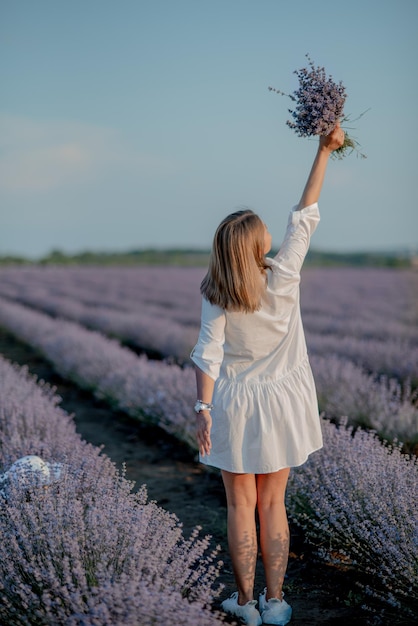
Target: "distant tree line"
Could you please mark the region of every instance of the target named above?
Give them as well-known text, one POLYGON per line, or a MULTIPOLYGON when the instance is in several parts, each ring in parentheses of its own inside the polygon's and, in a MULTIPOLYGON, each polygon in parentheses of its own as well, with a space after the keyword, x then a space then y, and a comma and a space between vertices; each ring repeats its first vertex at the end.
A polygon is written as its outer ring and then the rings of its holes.
MULTIPOLYGON (((202 249, 160 249, 151 248, 120 252, 103 252, 85 251, 74 254, 69 254, 57 249, 52 251, 47 255, 37 260, 12 255, 0 256, 0 265, 97 265, 101 266, 110 265, 131 266, 140 265, 167 265, 190 266, 206 266, 208 262, 210 251, 202 249)), ((405 268, 418 265, 418 257, 408 253, 362 252, 327 252, 311 249, 308 253, 305 263, 306 266, 342 266, 363 266, 405 268)), ((276 254, 273 249, 270 255, 276 254)))

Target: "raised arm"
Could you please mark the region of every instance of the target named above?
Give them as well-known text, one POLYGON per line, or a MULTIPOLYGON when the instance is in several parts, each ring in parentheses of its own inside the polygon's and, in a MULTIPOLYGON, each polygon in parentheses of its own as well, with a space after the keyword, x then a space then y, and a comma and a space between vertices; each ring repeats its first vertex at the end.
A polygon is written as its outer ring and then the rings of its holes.
POLYGON ((344 133, 339 124, 329 135, 320 137, 317 153, 310 173, 297 209, 300 210, 318 201, 322 187, 329 158, 332 152, 342 146, 344 142, 344 133))

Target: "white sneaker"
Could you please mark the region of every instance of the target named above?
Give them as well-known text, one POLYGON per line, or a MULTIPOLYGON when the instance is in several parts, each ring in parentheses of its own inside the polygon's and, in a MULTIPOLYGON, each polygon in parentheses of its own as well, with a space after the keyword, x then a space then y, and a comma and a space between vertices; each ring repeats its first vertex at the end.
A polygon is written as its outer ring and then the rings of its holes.
POLYGON ((256 608, 256 600, 249 601, 244 605, 238 605, 238 592, 234 592, 230 597, 221 603, 222 609, 226 612, 231 614, 234 616, 239 618, 242 623, 248 626, 261 626, 262 620, 259 612, 256 608))
POLYGON ((284 599, 280 600, 276 598, 271 598, 266 602, 266 587, 263 592, 259 597, 259 608, 261 613, 262 623, 272 625, 285 626, 290 621, 292 613, 292 609, 288 603, 284 599))

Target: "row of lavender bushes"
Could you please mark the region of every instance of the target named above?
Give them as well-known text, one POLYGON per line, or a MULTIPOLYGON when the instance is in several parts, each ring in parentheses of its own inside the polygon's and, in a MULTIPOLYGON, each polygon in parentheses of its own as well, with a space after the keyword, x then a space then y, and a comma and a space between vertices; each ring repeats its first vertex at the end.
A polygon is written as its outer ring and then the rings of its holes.
MULTIPOLYGON (((345 563, 348 558, 353 567, 370 574, 370 588, 392 603, 407 603, 418 598, 418 568, 417 555, 418 535, 416 510, 418 477, 416 459, 402 455, 397 447, 392 451, 380 442, 373 433, 358 431, 353 435, 343 424, 340 428, 324 421, 325 448, 295 473, 289 487, 289 511, 295 521, 304 527, 311 542, 321 545, 325 554, 338 553, 345 563), (377 498, 382 501, 379 508, 372 504, 377 498)), ((59 372, 94 391, 134 415, 151 419, 194 447, 190 406, 194 397, 193 370, 163 363, 151 362, 134 354, 114 341, 69 322, 54 319, 16 304, 2 301, 0 308, 0 323, 43 352, 59 372)))
MULTIPOLYGON (((200 309, 199 284, 204 270, 197 268, 87 268, 42 268, 0 268, 0 294, 58 316, 73 320, 142 347, 156 350, 167 356, 173 356, 183 360, 187 358, 198 330, 200 309)), ((417 272, 376 269, 321 269, 306 269, 303 274, 302 297, 302 309, 310 350, 314 354, 337 354, 372 372, 405 379, 415 377, 414 384, 418 383, 418 333, 416 314, 418 302, 418 277, 417 272)))
MULTIPOLYGON (((321 409, 329 415, 347 415, 352 422, 378 430, 383 437, 392 439, 397 436, 415 444, 416 422, 416 395, 411 388, 410 378, 418 369, 418 348, 405 338, 365 339, 324 332, 325 328, 338 326, 335 320, 322 315, 322 333, 307 332, 307 338, 310 350, 314 357, 312 363, 316 378, 321 409), (329 354, 335 366, 331 371, 341 375, 341 384, 335 385, 335 375, 330 379, 328 372, 329 354), (376 381, 375 371, 381 372, 380 381, 376 381)), ((0 287, 0 292, 15 300, 24 302, 30 306, 56 316, 68 319, 148 350, 156 350, 164 356, 171 356, 185 362, 198 333, 198 326, 184 326, 145 307, 145 312, 118 311, 113 308, 92 306, 68 296, 51 294, 44 288, 33 284, 23 286, 4 284, 0 287)), ((166 316, 167 307, 163 311, 166 316)))
MULTIPOLYGON (((376 429, 384 439, 399 437, 414 450, 418 439, 416 422, 417 386, 418 378, 417 273, 412 271, 322 268, 305 270, 303 277, 302 307, 321 409, 329 416, 346 415, 351 423, 376 429)), ((199 305, 198 285, 203 273, 202 268, 88 268, 40 268, 8 268, 0 270, 0 293, 56 315, 71 319, 131 343, 185 360, 197 334, 199 305)))
MULTIPOLYGON (((411 380, 417 378, 418 364, 418 346, 414 346, 414 336, 411 330, 408 336, 398 340, 390 336, 383 342, 378 335, 379 323, 375 322, 375 339, 369 337, 371 330, 369 324, 368 336, 363 339, 350 336, 345 337, 331 332, 320 334, 307 333, 308 344, 312 355, 312 364, 316 381, 321 411, 330 416, 346 415, 351 423, 377 430, 384 439, 400 438, 413 450, 418 443, 418 427, 417 390, 411 387, 411 380), (381 372, 390 372, 391 376, 381 372)), ((179 358, 190 349, 197 337, 198 329, 182 326, 169 318, 170 313, 160 312, 160 316, 146 312, 138 313, 118 311, 112 308, 93 307, 73 298, 52 294, 36 284, 27 282, 30 274, 24 274, 19 285, 12 285, 6 281, 0 288, 0 292, 6 294, 8 298, 26 302, 32 307, 45 310, 55 316, 74 320, 85 326, 95 328, 103 332, 118 336, 149 349, 158 349, 163 344, 165 353, 179 358)), ((331 322, 323 312, 321 317, 324 330, 331 323, 336 324, 337 316, 331 322)), ((318 325, 319 313, 308 309, 306 317, 313 316, 318 325)), ((70 289, 61 275, 63 286, 52 285, 54 290, 70 289)), ((409 330, 412 326, 398 321, 396 325, 409 330)), ((69 281, 71 288, 75 294, 76 287, 69 281)), ((193 388, 193 382, 189 382, 187 389, 193 388)), ((191 401, 188 394, 185 400, 191 401)), ((405 306, 403 312, 410 310, 405 306)))
MULTIPOLYGON (((163 267, 109 268, 79 266, 73 267, 31 267, 0 267, 1 287, 16 287, 23 295, 34 287, 43 289, 46 294, 64 296, 97 307, 132 312, 137 312, 146 308, 184 325, 197 323, 199 304, 199 284, 204 274, 204 268, 163 267)), ((302 278, 302 307, 305 319, 307 315, 312 316, 312 330, 316 332, 336 332, 361 337, 366 336, 378 339, 397 336, 413 337, 417 346, 416 315, 410 302, 417 302, 416 288, 418 279, 416 271, 367 268, 304 268, 302 278), (314 316, 320 316, 316 322, 314 316)))
POLYGON ((167 306, 141 305, 141 310, 121 310, 117 308, 117 298, 111 305, 106 299, 106 304, 94 302, 94 296, 85 289, 69 289, 71 285, 65 285, 66 289, 53 289, 52 293, 46 286, 35 283, 22 284, 2 282, 0 286, 0 295, 45 312, 56 317, 61 317, 79 323, 87 328, 94 329, 143 350, 159 352, 163 357, 173 357, 181 362, 187 360, 198 331, 196 326, 184 325, 172 317, 173 310, 167 306))
POLYGON ((29 267, 6 267, 0 268, 1 283, 10 287, 18 285, 23 294, 32 285, 43 288, 50 295, 65 296, 88 305, 128 312, 137 312, 145 307, 148 311, 155 311, 158 315, 167 316, 173 321, 177 320, 181 325, 195 324, 200 302, 199 285, 205 273, 204 268, 174 267, 161 267, 151 266, 130 268, 118 267, 90 267, 86 266, 66 267, 46 267, 33 266, 29 267))
MULTIPOLYGON (((87 268, 46 268, 33 267, 29 268, 0 268, 0 294, 4 296, 117 336, 121 338, 159 351, 163 354, 185 358, 191 347, 199 325, 200 304, 198 287, 203 271, 198 268, 87 268), (175 340, 170 342, 168 329, 170 324, 175 340), (183 331, 183 340, 178 338, 183 331)), ((416 314, 418 302, 418 274, 413 271, 406 271, 346 268, 342 269, 306 269, 303 274, 302 309, 311 352, 323 352, 341 354, 372 372, 403 377, 418 376, 418 333, 416 314)))
MULTIPOLYGON (((43 314, 0 298, 0 320, 20 336, 40 349, 55 366, 61 375, 72 378, 76 383, 92 390, 100 397, 107 399, 135 417, 149 420, 193 446, 194 442, 194 429, 190 408, 194 400, 195 384, 192 369, 149 360, 144 356, 139 357, 113 340, 61 319, 53 319, 43 314)), ((395 379, 377 378, 344 358, 315 356, 311 359, 315 376, 321 409, 330 417, 346 416, 351 424, 364 426, 375 430, 386 440, 402 439, 412 446, 418 441, 417 431, 418 415, 416 395, 407 384, 402 385, 395 379)))
POLYGON ((304 465, 291 473, 287 495, 287 506, 290 517, 303 529, 307 540, 315 546, 318 556, 325 561, 356 571, 360 589, 397 609, 396 616, 402 615, 406 623, 412 623, 418 612, 418 457, 403 454, 400 445, 383 444, 373 432, 348 427, 345 420, 338 426, 325 419, 323 423, 324 449, 310 457, 304 465))
POLYGON ((18 625, 128 626, 176 623, 209 626, 221 623, 222 618, 209 607, 220 589, 216 585, 219 567, 208 537, 201 538, 197 527, 189 539, 184 537, 178 519, 148 500, 144 486, 134 493, 133 486, 97 448, 81 440, 71 417, 59 407, 59 399, 48 385, 38 384, 26 371, 10 364, 0 356, 0 471, 4 472, 18 459, 29 454, 40 456, 43 460, 61 468, 58 478, 46 484, 35 474, 28 474, 25 479, 5 481, 0 496, 0 623, 18 625))
POLYGON ((36 348, 52 363, 59 374, 94 392, 96 396, 105 400, 136 418, 153 423, 192 446, 194 445, 194 423, 192 419, 192 407, 195 400, 194 374, 191 368, 184 368, 162 362, 148 360, 146 356, 138 356, 112 339, 106 337, 97 332, 88 330, 74 323, 54 318, 20 305, 0 299, 0 324, 7 328, 20 338, 36 348))

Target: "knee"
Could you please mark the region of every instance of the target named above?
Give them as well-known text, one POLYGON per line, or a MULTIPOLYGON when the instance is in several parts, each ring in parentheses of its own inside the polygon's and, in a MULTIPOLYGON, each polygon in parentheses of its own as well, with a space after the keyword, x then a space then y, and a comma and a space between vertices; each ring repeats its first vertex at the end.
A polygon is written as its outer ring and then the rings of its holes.
POLYGON ((228 510, 241 511, 242 513, 249 512, 254 513, 256 509, 257 505, 257 497, 247 496, 240 494, 242 495, 233 497, 227 499, 228 510))
POLYGON ((284 509, 285 507, 285 500, 284 493, 272 493, 270 494, 259 494, 257 500, 257 508, 260 514, 271 512, 269 511, 284 509))
POLYGON ((259 509, 269 509, 284 506, 286 489, 289 472, 289 468, 287 468, 272 474, 260 475, 257 478, 257 505, 259 509))
POLYGON ((254 475, 246 474, 235 474, 224 471, 222 473, 226 493, 228 509, 231 510, 254 511, 257 505, 257 489, 254 475))

